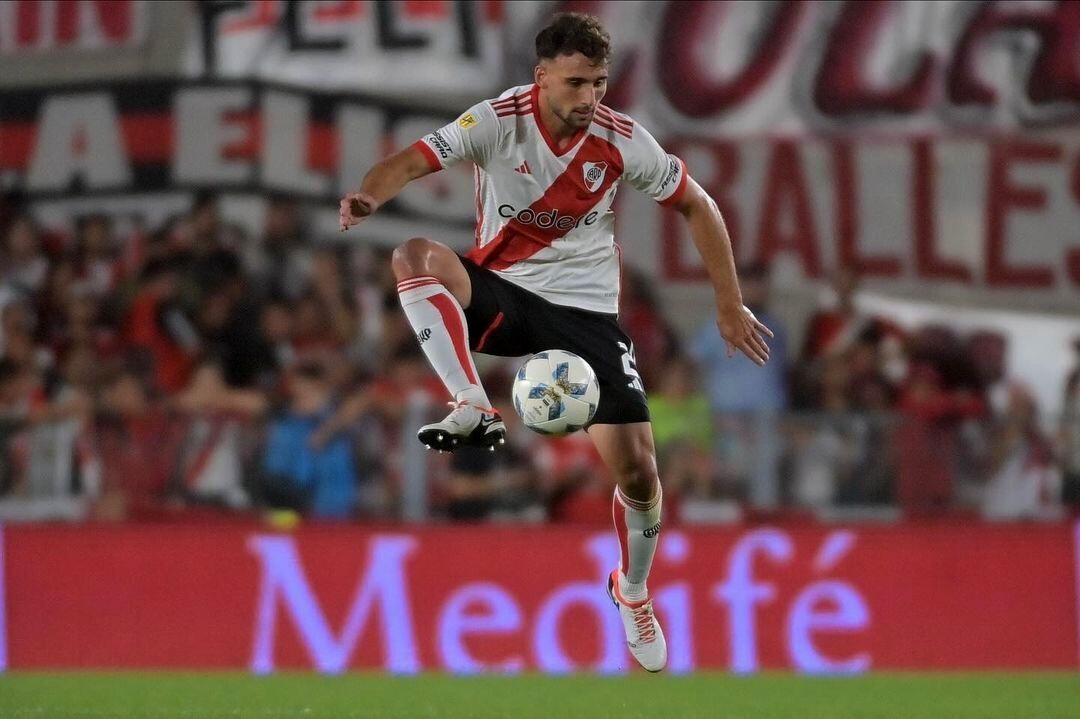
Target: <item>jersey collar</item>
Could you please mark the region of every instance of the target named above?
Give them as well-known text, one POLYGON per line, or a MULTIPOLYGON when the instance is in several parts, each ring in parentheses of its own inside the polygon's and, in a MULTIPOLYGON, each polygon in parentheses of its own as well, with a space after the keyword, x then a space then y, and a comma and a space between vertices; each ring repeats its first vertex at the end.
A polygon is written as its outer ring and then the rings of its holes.
POLYGON ((534 120, 542 137, 551 151, 556 157, 560 157, 576 147, 586 133, 588 128, 580 130, 572 136, 566 146, 560 149, 557 142, 549 133, 541 118, 539 108, 539 86, 534 84, 531 91, 532 109, 534 120))

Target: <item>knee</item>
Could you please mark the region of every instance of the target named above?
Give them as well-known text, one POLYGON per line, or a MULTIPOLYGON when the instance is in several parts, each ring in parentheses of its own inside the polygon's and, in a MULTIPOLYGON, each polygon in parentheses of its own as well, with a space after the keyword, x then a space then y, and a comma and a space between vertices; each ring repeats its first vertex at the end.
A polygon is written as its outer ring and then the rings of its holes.
POLYGON ((403 279, 420 274, 433 274, 438 244, 425 238, 416 237, 408 240, 394 249, 392 256, 392 266, 397 279, 403 279))
POLYGON ((611 469, 615 476, 616 481, 626 496, 641 501, 647 501, 655 496, 659 482, 655 457, 652 451, 645 447, 638 447, 628 452, 612 465, 611 469))

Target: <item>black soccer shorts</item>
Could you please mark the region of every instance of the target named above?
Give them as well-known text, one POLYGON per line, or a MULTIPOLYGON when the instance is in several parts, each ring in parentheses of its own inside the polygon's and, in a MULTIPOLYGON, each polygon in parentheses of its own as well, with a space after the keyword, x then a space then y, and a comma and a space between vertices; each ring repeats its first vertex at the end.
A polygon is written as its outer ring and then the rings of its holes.
POLYGON ((649 421, 650 417, 643 385, 635 366, 632 342, 618 324, 616 315, 595 312, 554 304, 498 276, 495 272, 480 267, 467 258, 461 257, 471 281, 472 297, 470 305, 465 311, 472 351, 498 356, 515 357, 552 349, 566 350, 578 355, 588 362, 597 376, 600 390, 600 402, 591 424, 623 424, 649 421))

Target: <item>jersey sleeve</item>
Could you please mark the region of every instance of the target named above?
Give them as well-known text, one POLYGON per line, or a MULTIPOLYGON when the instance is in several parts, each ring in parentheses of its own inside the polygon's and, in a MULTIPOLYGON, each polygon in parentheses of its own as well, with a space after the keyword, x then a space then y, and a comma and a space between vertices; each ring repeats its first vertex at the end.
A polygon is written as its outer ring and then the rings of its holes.
POLYGON ((462 161, 470 161, 480 167, 484 167, 492 155, 499 141, 500 131, 498 118, 489 103, 485 101, 475 105, 455 120, 423 137, 413 145, 424 154, 433 172, 448 168, 462 161))
POLYGON ((632 137, 626 145, 623 153, 625 163, 623 177, 634 187, 652 198, 662 205, 667 206, 674 204, 681 198, 685 191, 688 176, 685 164, 680 158, 666 152, 652 136, 639 124, 635 124, 632 137))

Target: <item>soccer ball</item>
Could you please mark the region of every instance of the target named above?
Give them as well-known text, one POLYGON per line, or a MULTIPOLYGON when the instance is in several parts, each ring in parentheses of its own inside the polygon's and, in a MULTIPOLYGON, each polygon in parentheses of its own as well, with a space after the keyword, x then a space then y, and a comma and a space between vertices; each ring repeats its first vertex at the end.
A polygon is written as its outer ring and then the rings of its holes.
POLYGON ((524 362, 517 374, 512 394, 515 409, 528 428, 541 434, 559 436, 579 430, 591 420, 595 413, 600 397, 599 387, 594 371, 584 359, 566 350, 548 350, 534 355, 524 362))

